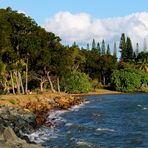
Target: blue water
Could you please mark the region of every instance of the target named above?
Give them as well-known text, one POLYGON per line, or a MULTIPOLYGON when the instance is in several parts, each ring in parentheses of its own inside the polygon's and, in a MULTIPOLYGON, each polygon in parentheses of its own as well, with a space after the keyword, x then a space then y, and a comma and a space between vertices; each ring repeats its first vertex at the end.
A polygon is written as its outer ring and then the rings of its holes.
POLYGON ((42 144, 48 148, 108 148, 148 148, 148 94, 124 94, 120 95, 105 95, 89 96, 85 97, 89 102, 84 105, 79 107, 75 107, 68 111, 63 112, 59 111, 51 113, 49 120, 55 116, 56 128, 51 129, 46 127, 40 128, 37 132, 32 135, 32 139, 37 142, 42 144))

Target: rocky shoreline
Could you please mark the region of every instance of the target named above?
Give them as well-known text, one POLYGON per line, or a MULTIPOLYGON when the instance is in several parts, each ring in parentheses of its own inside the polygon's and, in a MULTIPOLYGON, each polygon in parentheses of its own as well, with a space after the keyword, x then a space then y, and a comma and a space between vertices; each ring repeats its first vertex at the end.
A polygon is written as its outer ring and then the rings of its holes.
POLYGON ((26 96, 15 96, 15 95, 4 97, 6 96, 2 96, 0 99, 0 147, 5 148, 35 148, 42 148, 42 146, 39 146, 34 144, 28 143, 30 142, 28 138, 29 137, 24 137, 22 133, 30 133, 34 131, 37 128, 44 124, 45 126, 49 126, 51 125, 47 125, 46 121, 49 114, 50 110, 55 109, 67 109, 74 105, 76 105, 80 104, 85 101, 80 98, 65 94, 40 94, 42 95, 26 96), (21 140, 24 139, 26 140, 21 140))

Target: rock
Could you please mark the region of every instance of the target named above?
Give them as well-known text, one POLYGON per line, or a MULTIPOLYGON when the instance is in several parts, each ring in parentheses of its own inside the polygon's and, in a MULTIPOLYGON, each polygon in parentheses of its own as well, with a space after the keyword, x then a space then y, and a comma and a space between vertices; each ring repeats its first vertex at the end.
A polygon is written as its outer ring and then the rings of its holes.
POLYGON ((14 142, 18 143, 21 142, 19 143, 24 143, 25 141, 17 137, 13 130, 11 129, 13 128, 8 127, 6 128, 5 129, 3 133, 4 141, 7 143, 16 143, 14 142))
POLYGON ((8 127, 6 128, 5 128, 3 133, 2 136, 3 134, 3 139, 1 139, 0 144, 0 148, 43 148, 43 147, 39 145, 31 144, 26 143, 26 141, 19 138, 18 138, 12 128, 8 127))
POLYGON ((0 108, 0 125, 4 127, 8 127, 9 125, 18 135, 20 130, 27 133, 30 133, 36 125, 36 119, 34 114, 30 112, 24 112, 22 109, 18 108, 2 106, 0 108))

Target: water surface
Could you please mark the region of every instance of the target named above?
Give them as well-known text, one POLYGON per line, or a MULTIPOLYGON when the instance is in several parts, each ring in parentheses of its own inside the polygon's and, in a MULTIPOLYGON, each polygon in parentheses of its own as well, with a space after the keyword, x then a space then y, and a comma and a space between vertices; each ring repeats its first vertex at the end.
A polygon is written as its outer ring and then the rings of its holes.
POLYGON ((50 114, 49 120, 56 118, 55 120, 56 124, 56 128, 52 128, 52 129, 45 127, 40 128, 37 132, 31 135, 30 138, 34 141, 41 143, 48 148, 90 148, 88 147, 95 148, 148 148, 148 94, 122 94, 118 95, 105 95, 89 96, 85 97, 89 102, 82 106, 76 106, 68 111, 55 111, 50 114))

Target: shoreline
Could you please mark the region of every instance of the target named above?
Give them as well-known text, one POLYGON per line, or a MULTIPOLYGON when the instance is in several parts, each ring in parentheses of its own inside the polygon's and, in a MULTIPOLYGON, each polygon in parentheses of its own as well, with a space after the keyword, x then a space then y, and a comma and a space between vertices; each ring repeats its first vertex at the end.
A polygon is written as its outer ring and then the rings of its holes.
POLYGON ((70 94, 77 97, 78 95, 78 97, 85 96, 98 95, 105 95, 110 94, 108 95, 113 94, 125 94, 122 92, 115 91, 104 89, 97 89, 97 90, 90 92, 86 93, 72 94, 70 94))
MULTIPOLYGON (((33 130, 43 125, 50 127, 50 123, 49 126, 46 122, 50 113, 50 111, 54 109, 61 110, 67 110, 73 106, 75 105, 79 105, 85 103, 85 96, 95 95, 109 95, 128 94, 130 93, 125 93, 114 91, 102 89, 99 89, 93 92, 79 94, 75 94, 57 93, 52 93, 48 92, 40 94, 20 95, 11 95, 13 94, 5 95, 0 95, 0 126, 4 127, 3 130, 0 130, 0 135, 3 135, 6 127, 6 129, 10 127, 14 132, 17 136, 13 136, 23 140, 24 138, 23 143, 27 141, 27 143, 30 143, 29 139, 26 138, 28 137, 23 137, 23 135, 19 135, 18 133, 18 129, 21 130, 25 128, 29 128, 25 131, 33 130), (17 119, 25 125, 16 125, 19 123, 17 119), (15 127, 11 126, 12 124, 16 124, 15 127), (28 122, 24 124, 24 120, 25 118, 25 122, 27 121, 28 122), (84 96, 83 98, 80 97, 84 96)), ((133 94, 137 94, 137 92, 136 93, 131 93, 133 94)), ((6 140, 8 139, 4 140, 2 141, 8 141, 6 140)), ((144 93, 142 92, 138 92, 139 93, 144 93)), ((37 147, 39 146, 36 143, 37 147)), ((10 128, 9 131, 11 131, 10 128)), ((1 147, 1 142, 0 145, 1 147)))
POLYGON ((51 110, 55 109, 62 110, 62 109, 66 110, 75 105, 78 105, 83 103, 84 101, 85 100, 65 93, 45 93, 41 94, 21 95, 1 95, 0 98, 0 147, 13 147, 13 146, 18 144, 22 146, 22 144, 24 148, 29 148, 27 147, 34 148, 38 148, 43 147, 37 144, 35 145, 29 143, 33 143, 27 138, 29 137, 24 137, 20 132, 29 133, 33 132, 35 129, 43 125, 50 127, 52 125, 46 123, 47 120, 51 110), (25 147, 24 146, 25 144, 26 146, 28 142, 28 146, 25 147), (14 142, 12 141, 15 140, 14 142))

